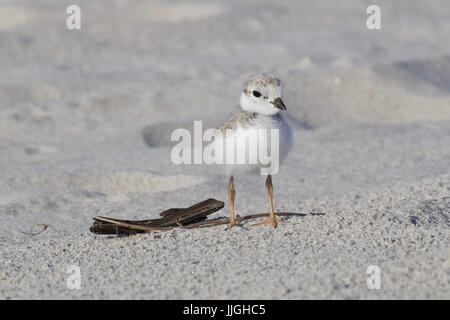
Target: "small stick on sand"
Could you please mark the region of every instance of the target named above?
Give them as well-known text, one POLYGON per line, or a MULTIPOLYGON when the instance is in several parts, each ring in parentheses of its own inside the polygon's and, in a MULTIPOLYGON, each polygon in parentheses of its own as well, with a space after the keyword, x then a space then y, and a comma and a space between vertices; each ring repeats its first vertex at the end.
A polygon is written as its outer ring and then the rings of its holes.
POLYGON ((211 214, 224 207, 224 203, 222 202, 211 198, 187 208, 173 208, 165 211, 160 214, 161 218, 135 221, 115 219, 99 216, 92 218, 95 220, 93 225, 91 226, 90 231, 97 234, 123 234, 127 235, 145 232, 148 231, 166 231, 175 227, 179 227, 199 222, 207 219, 207 215, 211 214))

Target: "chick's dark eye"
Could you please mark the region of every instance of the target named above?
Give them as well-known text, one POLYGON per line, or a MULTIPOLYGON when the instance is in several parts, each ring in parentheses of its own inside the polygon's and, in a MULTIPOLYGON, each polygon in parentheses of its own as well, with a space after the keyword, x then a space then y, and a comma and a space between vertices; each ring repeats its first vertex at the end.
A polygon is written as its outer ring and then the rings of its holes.
POLYGON ((262 96, 260 95, 262 94, 258 91, 255 90, 251 93, 253 93, 253 96, 258 97, 262 96))

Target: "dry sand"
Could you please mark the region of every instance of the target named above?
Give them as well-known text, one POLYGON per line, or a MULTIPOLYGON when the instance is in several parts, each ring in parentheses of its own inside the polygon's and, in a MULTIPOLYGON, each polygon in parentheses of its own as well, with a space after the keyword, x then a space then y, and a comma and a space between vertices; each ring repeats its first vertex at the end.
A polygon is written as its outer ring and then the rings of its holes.
MULTIPOLYGON (((68 31, 65 26, 66 8, 58 1, 5 1, 0 2, 0 273, 0 299, 94 298, 193 299, 403 298, 450 298, 450 253, 449 244, 450 184, 450 8, 449 1, 377 1, 382 9, 382 30, 370 31, 365 27, 367 1, 306 1, 302 2, 244 1, 213 2, 209 1, 110 1, 77 1, 82 11, 82 30, 68 31), (325 211, 328 215, 291 218, 276 229, 251 226, 249 222, 227 231, 225 226, 195 230, 175 230, 121 238, 89 234, 88 229, 95 214, 131 219, 146 219, 170 207, 184 207, 212 196, 225 202, 227 177, 199 166, 175 166, 170 163, 170 134, 173 128, 192 126, 192 121, 203 119, 217 125, 237 104, 242 83, 249 74, 265 71, 274 72, 284 80, 288 120, 293 127, 294 145, 274 182, 276 210, 302 212, 325 211), (69 265, 78 265, 82 274, 81 290, 71 290, 66 287, 69 265), (366 285, 368 265, 380 266, 381 290, 369 290, 366 285), (22 234, 44 223, 54 226, 35 236, 22 234)), ((238 215, 267 211, 263 177, 236 177, 238 215)), ((228 215, 227 206, 213 217, 228 215)))

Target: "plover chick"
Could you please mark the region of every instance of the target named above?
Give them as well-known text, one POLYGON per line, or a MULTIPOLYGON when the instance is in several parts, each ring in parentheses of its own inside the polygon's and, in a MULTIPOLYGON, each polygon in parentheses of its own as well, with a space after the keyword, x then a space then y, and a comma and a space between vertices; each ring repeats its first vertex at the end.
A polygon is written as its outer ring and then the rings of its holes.
MULTIPOLYGON (((228 166, 230 175, 228 187, 228 195, 230 214, 230 228, 236 225, 234 205, 236 192, 234 186, 234 176, 256 172, 260 173, 260 170, 254 170, 263 167, 259 159, 255 162, 252 158, 257 157, 263 153, 267 155, 272 151, 276 149, 279 160, 276 158, 278 165, 287 153, 291 144, 291 131, 281 114, 287 108, 282 100, 282 85, 280 80, 266 74, 259 75, 251 76, 246 82, 240 97, 240 113, 231 116, 221 128, 222 138, 231 130, 233 133, 233 139, 225 139, 225 143, 220 144, 226 146, 233 142, 233 147, 237 145, 236 151, 238 158, 241 153, 246 154, 245 160, 246 164, 235 164, 228 166), (267 133, 265 141, 261 141, 261 136, 254 133, 260 132, 263 128, 267 133), (271 134, 271 129, 276 129, 279 139, 270 140, 271 134), (243 145, 236 142, 241 139, 246 139, 243 145), (267 148, 267 150, 259 150, 262 148, 267 148)), ((275 228, 279 221, 274 214, 272 178, 270 173, 266 176, 265 186, 267 195, 269 200, 270 212, 269 217, 264 221, 256 225, 271 225, 275 228)))

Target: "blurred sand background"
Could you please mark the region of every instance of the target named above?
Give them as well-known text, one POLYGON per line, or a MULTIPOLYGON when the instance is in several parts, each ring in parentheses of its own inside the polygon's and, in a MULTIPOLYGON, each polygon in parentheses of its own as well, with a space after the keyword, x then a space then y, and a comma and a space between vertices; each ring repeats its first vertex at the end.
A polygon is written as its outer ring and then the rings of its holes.
MULTIPOLYGON (((449 212, 450 208, 450 3, 446 1, 375 1, 381 8, 382 30, 368 31, 366 8, 373 1, 142 1, 122 0, 112 1, 0 0, 0 299, 136 298, 143 299, 330 299, 450 298, 449 212), (288 120, 293 129, 294 146, 274 180, 275 210, 300 212, 325 211, 328 215, 291 218, 276 229, 242 225, 227 231, 225 226, 196 230, 176 230, 122 238, 92 235, 88 230, 94 215, 131 219, 149 219, 167 208, 187 206, 212 196, 225 202, 227 177, 199 166, 175 166, 170 163, 170 131, 202 119, 211 125, 220 123, 237 105, 242 84, 249 74, 272 71, 284 80, 288 120), (78 4, 82 12, 82 30, 68 30, 65 25, 67 5, 78 4), (381 267, 381 290, 368 290, 366 269, 370 264, 381 267), (69 290, 66 285, 69 265, 79 265, 82 278, 81 290, 69 290), (44 222, 55 227, 35 236, 24 235, 44 222)), ((268 210, 263 176, 236 178, 236 213, 244 215, 268 210)), ((213 217, 229 215, 227 206, 213 217)))

